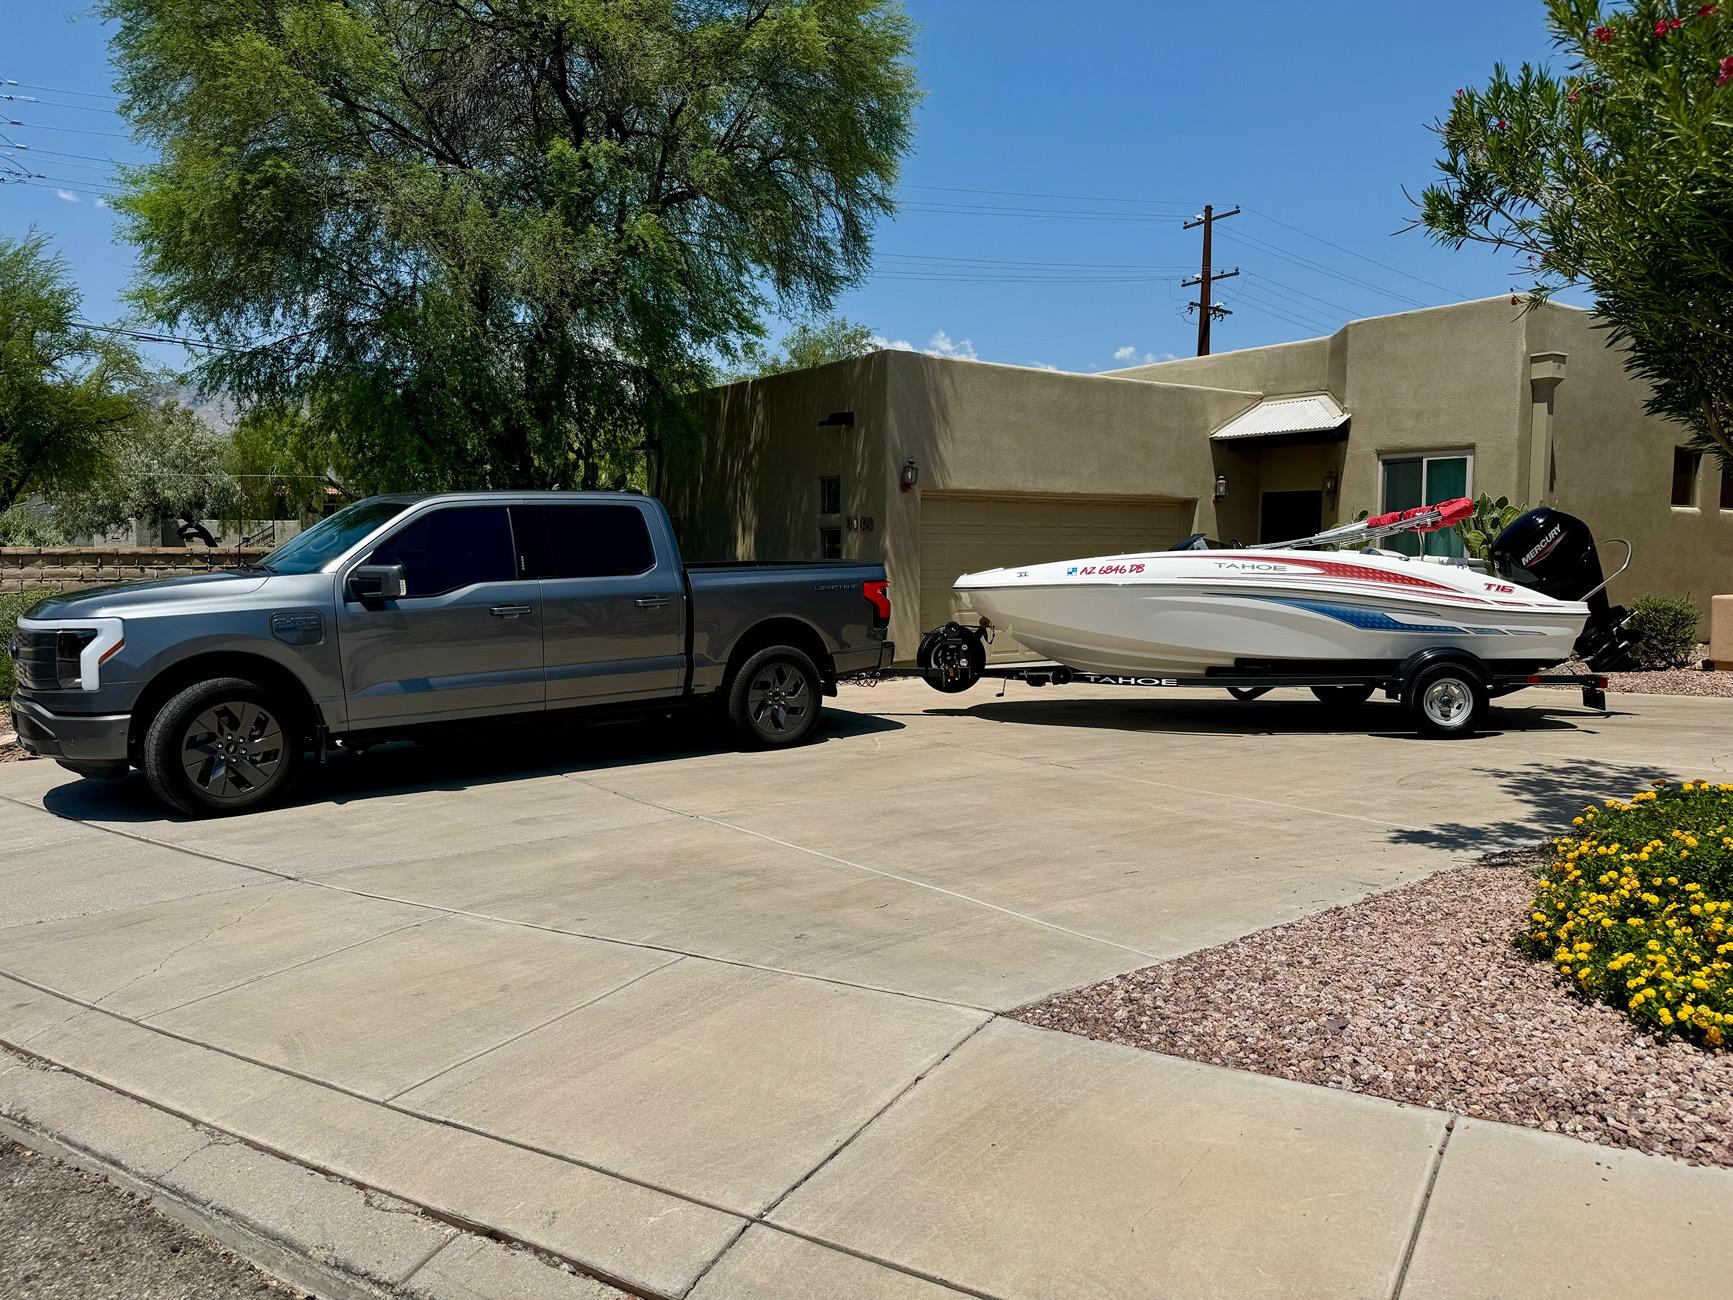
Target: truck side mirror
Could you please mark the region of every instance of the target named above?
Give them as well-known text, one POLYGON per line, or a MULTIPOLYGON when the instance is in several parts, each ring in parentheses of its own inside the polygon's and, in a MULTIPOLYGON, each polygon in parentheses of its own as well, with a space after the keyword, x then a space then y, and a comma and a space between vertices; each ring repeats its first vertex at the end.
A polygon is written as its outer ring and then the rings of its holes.
POLYGON ((354 598, 364 603, 401 599, 406 593, 406 580, 403 566, 394 564, 381 565, 362 565, 353 570, 348 581, 348 589, 354 598))

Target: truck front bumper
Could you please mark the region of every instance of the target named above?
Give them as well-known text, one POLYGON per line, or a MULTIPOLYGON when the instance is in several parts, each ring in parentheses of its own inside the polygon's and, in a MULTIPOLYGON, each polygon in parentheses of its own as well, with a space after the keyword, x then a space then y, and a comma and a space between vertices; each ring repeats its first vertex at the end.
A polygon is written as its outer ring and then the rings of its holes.
POLYGON ((21 746, 32 753, 55 759, 63 766, 84 776, 101 777, 123 777, 128 771, 128 741, 130 714, 81 715, 56 713, 22 696, 14 695, 11 702, 13 720, 21 746))

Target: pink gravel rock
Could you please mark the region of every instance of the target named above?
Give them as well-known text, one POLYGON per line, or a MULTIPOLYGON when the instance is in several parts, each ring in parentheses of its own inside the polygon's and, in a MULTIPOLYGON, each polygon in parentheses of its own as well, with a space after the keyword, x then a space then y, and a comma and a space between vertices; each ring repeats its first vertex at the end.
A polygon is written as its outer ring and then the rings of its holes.
POLYGON ((1511 943, 1530 902, 1541 849, 1495 855, 1373 897, 1033 1004, 1012 1014, 1028 1023, 1215 1064, 1447 1110, 1706 1164, 1733 1166, 1733 1051, 1713 1051, 1643 1033, 1615 1008, 1579 998, 1545 962, 1528 959, 1511 943))

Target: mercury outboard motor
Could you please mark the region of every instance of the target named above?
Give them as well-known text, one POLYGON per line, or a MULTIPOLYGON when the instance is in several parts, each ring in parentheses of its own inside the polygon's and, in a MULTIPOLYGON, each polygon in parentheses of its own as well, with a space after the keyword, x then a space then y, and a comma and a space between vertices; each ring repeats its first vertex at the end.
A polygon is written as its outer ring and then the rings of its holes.
POLYGON ((1636 638, 1627 627, 1628 612, 1624 608, 1610 605, 1595 543, 1588 526, 1576 517, 1548 507, 1538 507, 1519 517, 1503 530, 1491 546, 1490 559, 1493 572, 1501 578, 1563 601, 1586 601, 1590 615, 1573 651, 1597 673, 1630 669, 1636 638))

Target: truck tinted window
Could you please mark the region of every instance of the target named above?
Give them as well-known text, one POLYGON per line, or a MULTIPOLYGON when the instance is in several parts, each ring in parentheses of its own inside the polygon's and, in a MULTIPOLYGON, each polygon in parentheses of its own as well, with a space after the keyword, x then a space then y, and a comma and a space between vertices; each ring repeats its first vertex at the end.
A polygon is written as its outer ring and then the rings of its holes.
POLYGON ((651 538, 643 512, 635 506, 596 503, 513 507, 514 518, 519 522, 519 544, 524 556, 525 575, 552 579, 641 575, 654 567, 655 559, 651 538))
POLYGON ((258 566, 280 574, 311 574, 319 571, 322 566, 407 507, 407 502, 376 499, 368 499, 345 507, 299 534, 265 557, 258 566))
POLYGON ((375 548, 368 563, 403 565, 407 597, 438 595, 477 583, 513 581, 517 576, 510 519, 504 506, 442 508, 418 518, 375 548))

